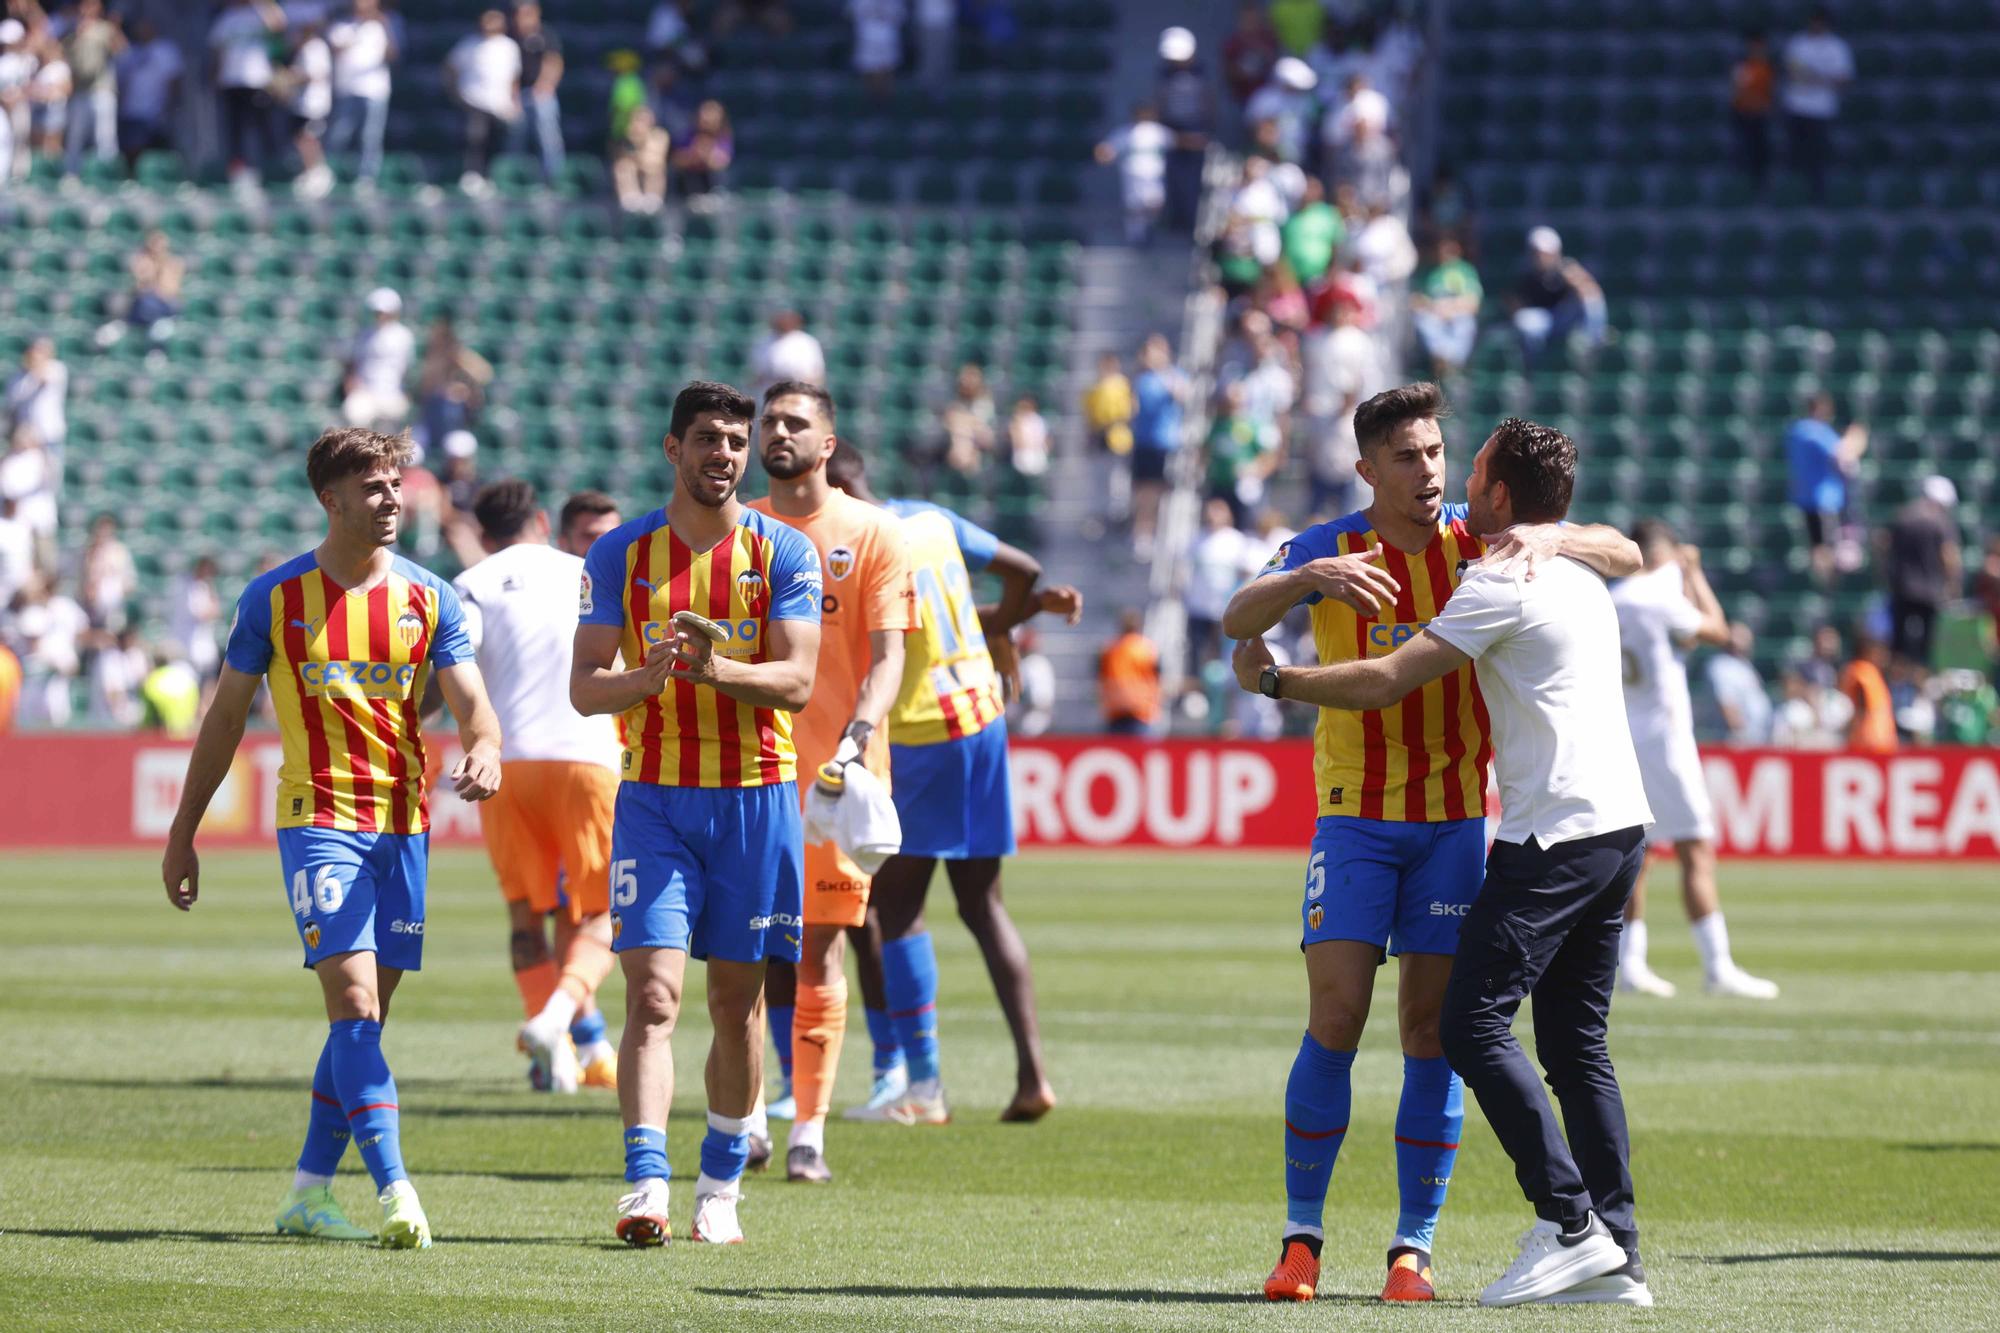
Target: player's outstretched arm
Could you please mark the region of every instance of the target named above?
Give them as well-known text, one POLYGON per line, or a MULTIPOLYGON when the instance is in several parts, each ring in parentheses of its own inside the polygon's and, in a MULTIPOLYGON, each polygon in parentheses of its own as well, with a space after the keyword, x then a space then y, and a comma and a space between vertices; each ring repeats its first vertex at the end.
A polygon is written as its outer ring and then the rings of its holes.
POLYGON ((1036 595, 1036 587, 1043 569, 1033 556, 1005 542, 999 542, 986 569, 1001 578, 1002 590, 998 602, 977 608, 982 630, 990 638, 1003 636, 1041 610, 1036 595))
POLYGON ((1604 525, 1516 524, 1491 538, 1480 564, 1500 574, 1533 580, 1540 562, 1563 555, 1579 561, 1606 579, 1625 578, 1640 571, 1643 562, 1637 545, 1616 528, 1604 525))
POLYGON ((1364 618, 1374 618, 1395 605, 1399 587, 1381 564, 1379 544, 1359 553, 1314 558, 1288 570, 1272 566, 1233 594, 1222 619, 1222 631, 1229 638, 1243 640, 1258 638, 1282 621, 1294 606, 1315 594, 1340 600, 1364 618))
POLYGON ((162 866, 162 878, 170 904, 183 911, 190 909, 199 896, 199 862, 194 846, 194 836, 215 792, 231 768, 261 677, 244 673, 225 663, 190 756, 179 806, 170 830, 162 866))
POLYGON ((859 689, 853 714, 844 740, 853 739, 856 757, 865 750, 874 730, 881 725, 899 695, 905 660, 905 629, 871 630, 869 634, 870 662, 859 689))
POLYGON ((1698 548, 1684 544, 1680 550, 1687 598, 1701 615, 1701 623, 1695 629, 1692 637, 1698 642, 1718 647, 1729 642, 1730 635, 1728 621, 1704 573, 1698 548))
POLYGON ((810 699, 815 679, 821 628, 817 621, 797 619, 773 619, 766 622, 770 656, 763 662, 744 662, 714 654, 715 643, 702 633, 679 630, 671 644, 686 680, 707 685, 736 700, 759 708, 778 709, 795 713, 802 710, 810 699))
POLYGON ((437 684, 458 723, 463 756, 449 774, 460 798, 470 801, 483 801, 497 793, 501 782, 500 762, 501 728, 475 663, 468 661, 440 668, 436 673, 437 684))
MULTIPOLYGON (((1385 656, 1323 666, 1278 668, 1278 697, 1328 708, 1361 711, 1385 708, 1469 661, 1468 655, 1426 630, 1385 656)), ((1263 671, 1275 661, 1260 636, 1240 643, 1231 661, 1240 687, 1258 693, 1263 671)))

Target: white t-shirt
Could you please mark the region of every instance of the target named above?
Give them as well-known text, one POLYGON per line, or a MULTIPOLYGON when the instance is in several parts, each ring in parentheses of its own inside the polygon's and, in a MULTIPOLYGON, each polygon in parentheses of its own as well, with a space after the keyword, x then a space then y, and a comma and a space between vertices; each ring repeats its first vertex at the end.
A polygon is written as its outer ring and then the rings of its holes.
POLYGON ((1839 84, 1852 79, 1855 72, 1851 50, 1841 38, 1829 32, 1824 34, 1798 33, 1787 42, 1784 51, 1784 79, 1781 92, 1781 105, 1789 114, 1830 120, 1839 113, 1839 84))
POLYGON ((1184 596, 1187 613, 1194 618, 1219 621, 1230 598, 1245 580, 1247 567, 1253 561, 1252 539, 1232 525, 1199 534, 1190 552, 1188 581, 1184 596))
POLYGON ((574 711, 569 698, 569 680, 578 615, 576 591, 583 569, 583 560, 545 545, 518 543, 495 553, 463 572, 453 585, 463 604, 465 627, 476 651, 478 665, 502 727, 502 760, 544 760, 595 763, 617 772, 621 753, 613 719, 607 715, 585 718, 574 711))
POLYGON ((395 396, 404 393, 403 384, 414 353, 414 335, 406 325, 399 321, 371 327, 357 337, 353 354, 356 375, 369 392, 379 395, 395 396))
POLYGON ((388 61, 390 42, 388 30, 379 19, 338 21, 328 30, 328 41, 334 52, 333 83, 335 95, 359 97, 372 101, 386 100, 390 96, 391 79, 388 61))
POLYGON ((1618 617, 1603 582, 1582 564, 1562 558, 1543 562, 1532 581, 1477 568, 1470 570, 1428 630, 1475 660, 1478 681, 1490 714, 1495 766, 1502 807, 1497 839, 1516 844, 1533 838, 1544 847, 1652 823, 1626 718, 1621 680, 1618 617))
POLYGON ((0 617, 4 617, 15 595, 26 582, 34 566, 35 534, 30 525, 18 517, 0 516, 0 617))
POLYGON ((490 37, 475 35, 462 40, 451 52, 446 63, 455 73, 460 97, 469 107, 510 121, 518 115, 517 92, 522 66, 519 45, 510 37, 497 33, 490 37))
POLYGON ((798 329, 779 335, 769 335, 758 344, 752 355, 753 375, 758 384, 765 387, 782 380, 798 380, 815 384, 825 384, 826 366, 823 349, 818 339, 806 330, 798 329))
POLYGON ((267 45, 272 34, 258 10, 252 6, 227 10, 215 20, 209 35, 209 45, 219 56, 218 87, 260 89, 268 86, 273 72, 267 45))
POLYGON ((1342 147, 1354 137, 1356 122, 1368 121, 1379 131, 1385 131, 1390 123, 1391 113, 1390 103, 1384 94, 1372 87, 1362 89, 1328 112, 1321 125, 1321 142, 1330 149, 1342 147))
POLYGON ((1312 116, 1318 105, 1313 92, 1295 90, 1273 81, 1258 89, 1246 102, 1244 116, 1246 123, 1253 125, 1264 120, 1276 121, 1279 151, 1287 162, 1300 162, 1305 156, 1312 116))
POLYGON ((292 100, 292 109, 295 115, 309 121, 323 120, 330 114, 332 103, 332 55, 328 44, 323 38, 313 37, 306 41, 294 55, 292 63, 294 69, 304 78, 292 100))
POLYGON ((170 614, 170 638, 187 662, 203 675, 212 669, 219 659, 216 629, 222 614, 219 598, 212 584, 187 576, 176 588, 170 614))
POLYGON ((1671 562, 1623 580, 1610 590, 1620 630, 1625 700, 1630 729, 1637 743, 1692 728, 1693 718, 1684 657, 1684 644, 1702 624, 1702 615, 1685 594, 1683 569, 1678 563, 1671 562))
POLYGON ((17 424, 23 422, 32 425, 46 447, 59 450, 67 437, 66 402, 68 375, 67 366, 59 361, 51 361, 43 367, 38 376, 32 377, 25 371, 19 371, 9 383, 6 395, 7 412, 11 422, 17 424))
POLYGON ((151 42, 132 47, 117 61, 118 91, 118 113, 121 118, 150 122, 164 121, 168 113, 171 90, 175 80, 184 75, 185 65, 176 43, 164 38, 157 38, 151 42))
POLYGON ((1142 121, 1125 126, 1112 133, 1106 141, 1118 159, 1127 198, 1146 201, 1159 194, 1163 186, 1165 171, 1165 154, 1173 145, 1173 134, 1156 121, 1142 121))

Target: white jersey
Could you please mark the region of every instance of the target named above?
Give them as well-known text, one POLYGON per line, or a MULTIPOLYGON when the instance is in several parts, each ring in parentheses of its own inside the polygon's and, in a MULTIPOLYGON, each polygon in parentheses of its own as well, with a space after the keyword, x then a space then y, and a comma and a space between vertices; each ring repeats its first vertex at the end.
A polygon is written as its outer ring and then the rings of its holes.
POLYGON ((1611 591, 1620 633, 1625 698, 1629 725, 1636 740, 1692 730, 1693 716, 1685 663, 1685 642, 1701 627, 1703 616, 1686 595, 1683 566, 1673 561, 1620 581, 1611 591))
POLYGON ((596 763, 617 772, 621 750, 611 716, 581 717, 570 704, 569 685, 574 637, 578 621, 576 590, 583 570, 583 560, 545 545, 522 543, 504 548, 462 573, 453 585, 463 604, 465 627, 476 650, 478 665, 502 728, 502 760, 547 760, 596 763))

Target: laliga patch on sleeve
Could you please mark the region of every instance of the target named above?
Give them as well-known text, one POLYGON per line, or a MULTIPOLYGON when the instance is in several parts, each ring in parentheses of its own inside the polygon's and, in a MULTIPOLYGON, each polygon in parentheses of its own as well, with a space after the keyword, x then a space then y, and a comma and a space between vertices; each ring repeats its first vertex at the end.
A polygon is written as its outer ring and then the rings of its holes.
POLYGON ((593 600, 593 587, 590 575, 586 570, 581 576, 579 604, 579 614, 587 615, 592 613, 594 609, 593 600))
POLYGON ((1289 552, 1289 542, 1281 544, 1264 568, 1266 572, 1280 568, 1286 562, 1289 552))

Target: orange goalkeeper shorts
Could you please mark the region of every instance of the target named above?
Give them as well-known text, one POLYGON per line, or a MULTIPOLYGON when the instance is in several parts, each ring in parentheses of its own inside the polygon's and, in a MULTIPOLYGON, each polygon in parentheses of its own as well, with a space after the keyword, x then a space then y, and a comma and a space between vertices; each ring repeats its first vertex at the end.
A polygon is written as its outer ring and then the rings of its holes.
POLYGON ((608 912, 608 869, 618 774, 600 765, 573 761, 512 760, 503 762, 501 788, 492 798, 478 805, 483 835, 506 901, 526 901, 537 913, 557 910, 559 885, 567 900, 571 920, 608 912))

